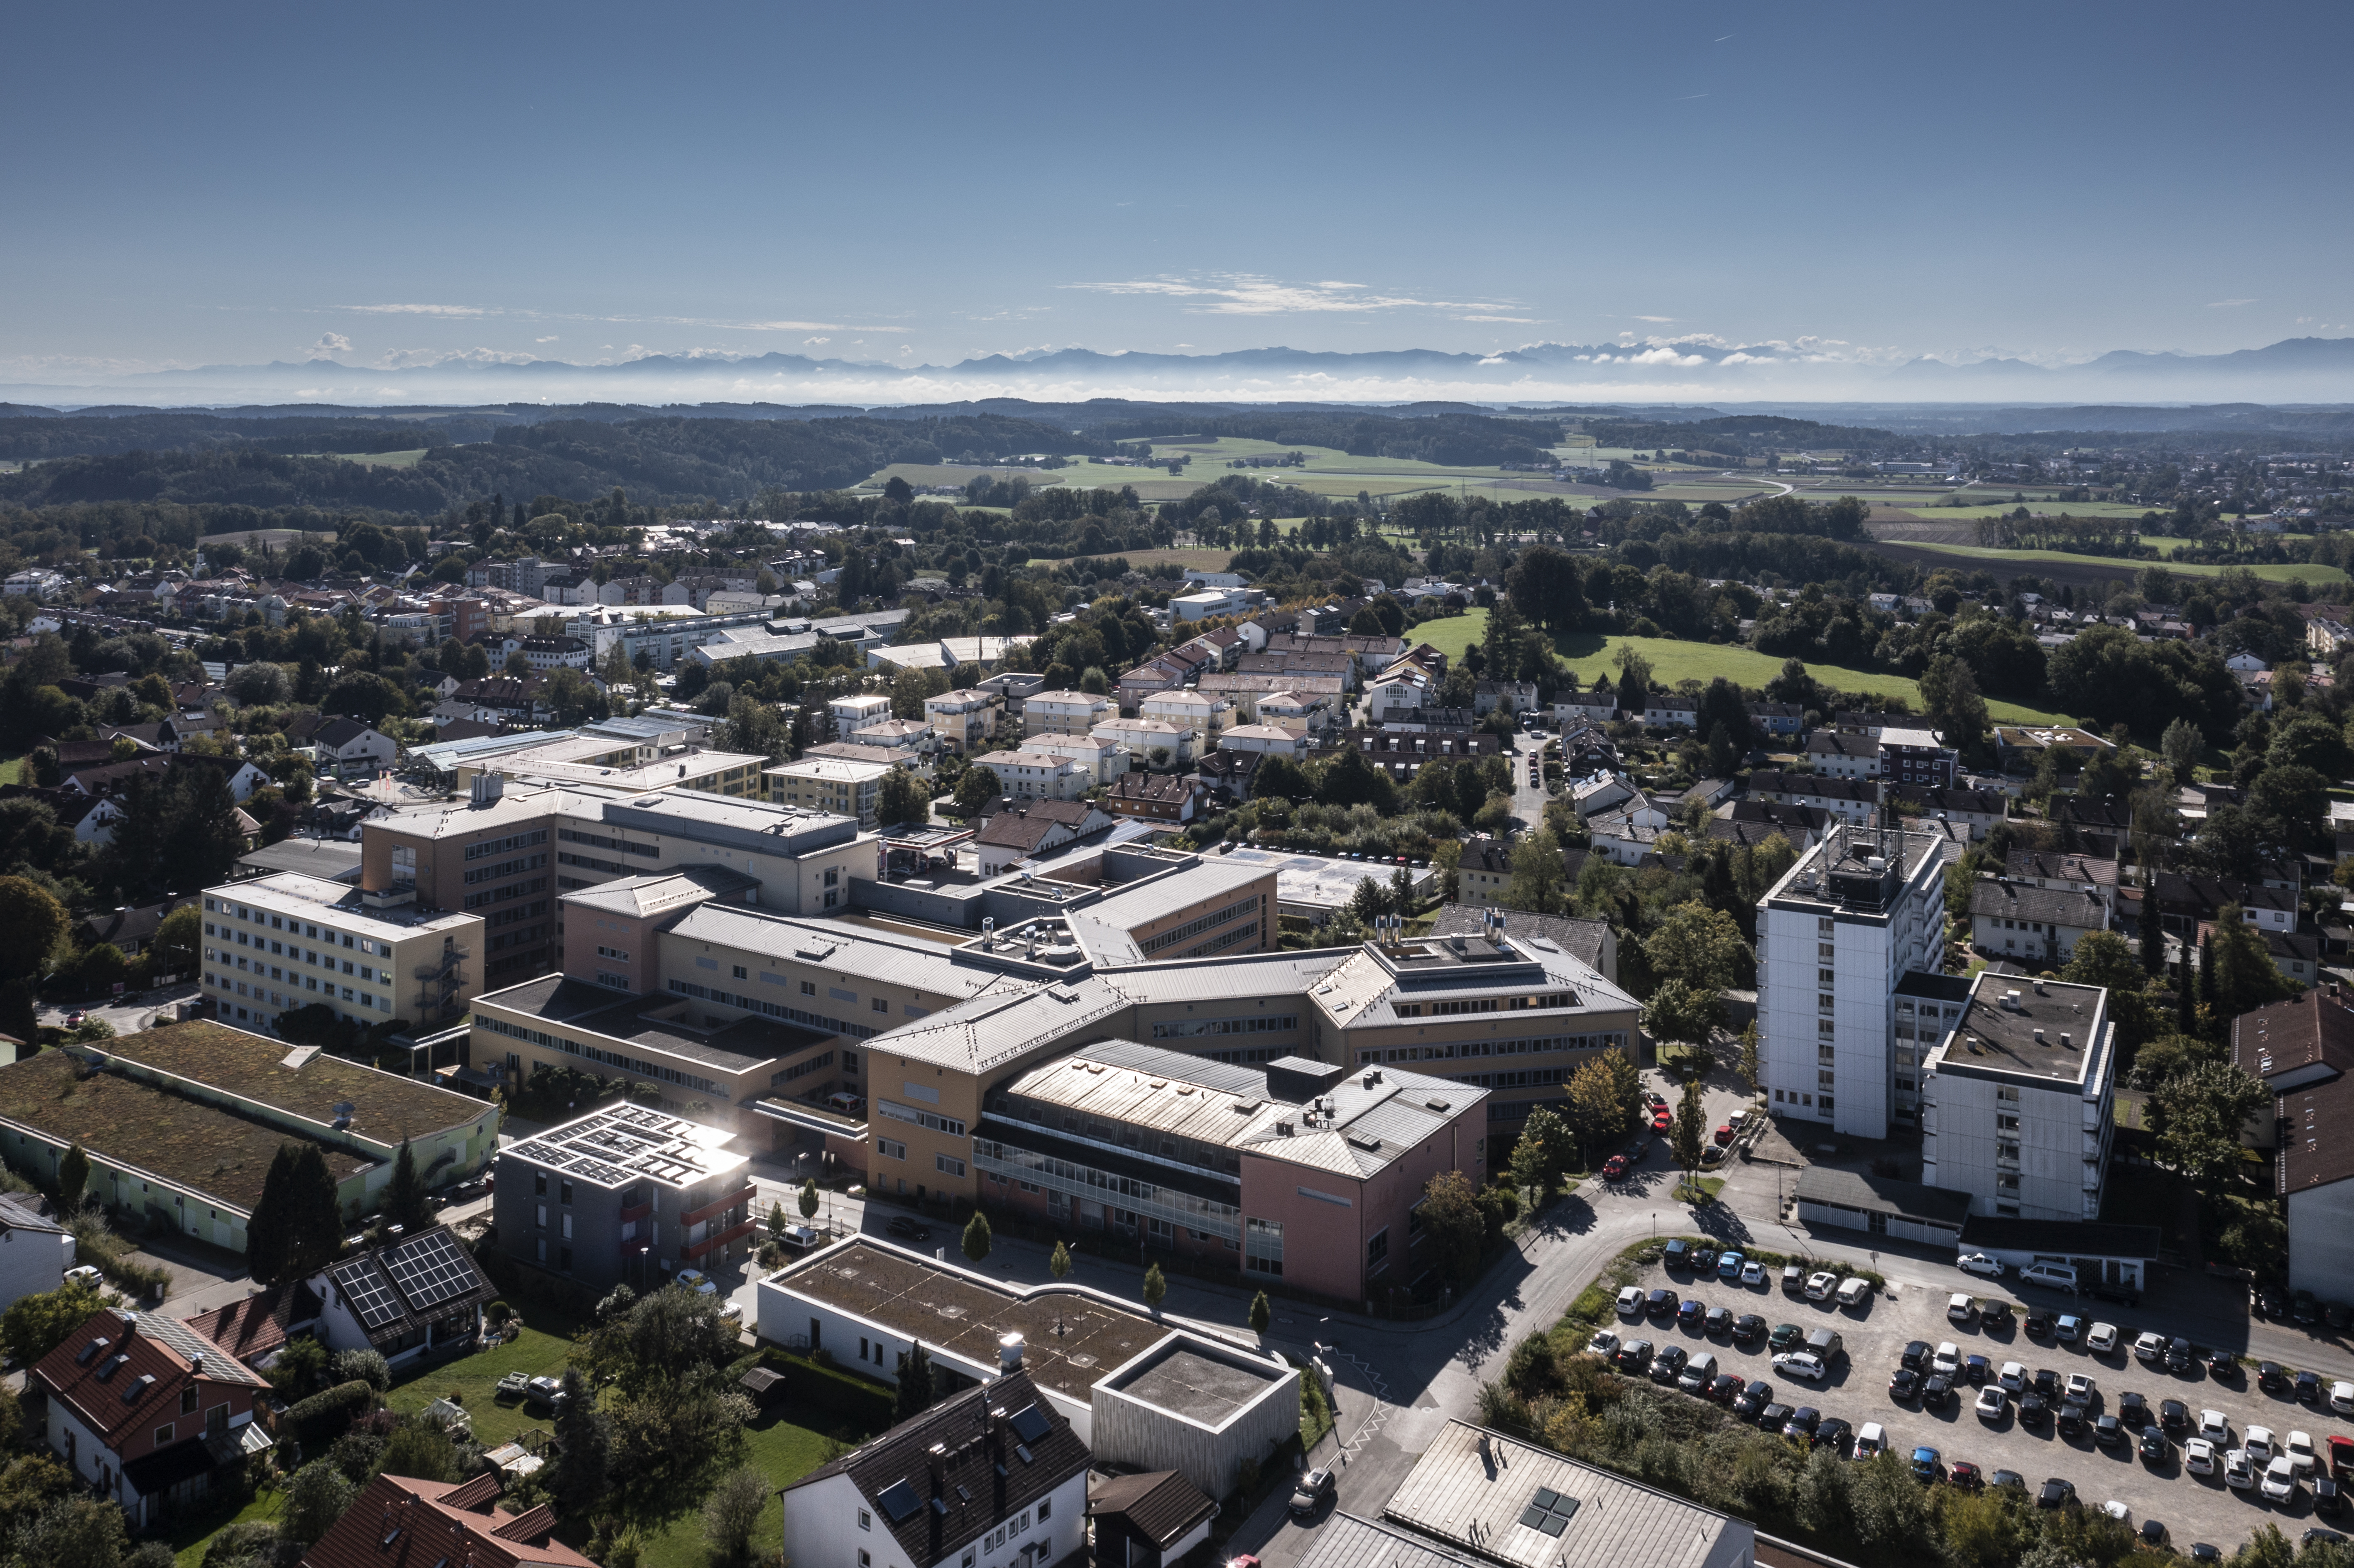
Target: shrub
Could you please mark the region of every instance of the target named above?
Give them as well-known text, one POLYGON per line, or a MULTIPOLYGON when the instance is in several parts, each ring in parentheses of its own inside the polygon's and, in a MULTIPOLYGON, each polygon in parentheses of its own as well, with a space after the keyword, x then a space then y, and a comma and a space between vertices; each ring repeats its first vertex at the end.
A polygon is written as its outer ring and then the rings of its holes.
POLYGON ((243 1568, 249 1563, 268 1564, 274 1560, 279 1538, 278 1526, 270 1520, 236 1520, 217 1532, 207 1544, 202 1562, 202 1568, 243 1568))
POLYGON ((503 1298, 490 1301, 484 1308, 485 1321, 493 1328, 500 1327, 516 1315, 514 1308, 503 1298))
POLYGON ((385 1356, 372 1349, 352 1349, 336 1352, 331 1363, 333 1375, 338 1384, 362 1381, 379 1393, 388 1389, 392 1382, 390 1369, 385 1356))

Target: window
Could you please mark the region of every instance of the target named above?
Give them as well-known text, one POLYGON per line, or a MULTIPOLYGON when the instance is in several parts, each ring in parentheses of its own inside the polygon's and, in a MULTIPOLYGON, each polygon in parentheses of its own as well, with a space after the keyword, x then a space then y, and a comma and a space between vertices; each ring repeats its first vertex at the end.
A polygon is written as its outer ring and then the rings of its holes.
POLYGON ((966 1161, 936 1152, 935 1160, 936 1169, 941 1173, 959 1178, 964 1177, 967 1172, 966 1161))
POLYGON ((569 1206, 574 1202, 573 1185, 567 1179, 559 1181, 559 1202, 563 1205, 569 1206))
POLYGON ((741 965, 732 966, 733 978, 739 980, 748 979, 747 969, 741 965))
POLYGON ((155 1429, 154 1446, 157 1450, 167 1446, 174 1441, 175 1424, 166 1424, 155 1429))
POLYGON ((1372 1237, 1367 1246, 1367 1267, 1369 1273, 1385 1266, 1388 1255, 1389 1242, 1387 1228, 1385 1227, 1372 1237))
POLYGON ((535 1225, 540 1228, 545 1228, 547 1224, 547 1206, 544 1203, 535 1204, 535 1225))
POLYGON ((180 1413, 184 1414, 193 1414, 196 1411, 199 1391, 194 1385, 181 1392, 180 1413))
POLYGON ((560 1215, 560 1235, 567 1240, 572 1239, 574 1234, 574 1216, 567 1213, 560 1215))
POLYGON ((904 1142, 878 1137, 875 1140, 876 1150, 885 1157, 903 1160, 907 1158, 907 1148, 904 1142))
POLYGON ((1045 1522, 1051 1516, 1052 1498, 1048 1497, 1041 1499, 1036 1511, 1036 1519, 1041 1523, 1045 1522))
POLYGON ((889 1005, 886 1000, 878 996, 871 999, 871 1007, 873 1011, 879 1012, 888 1012, 889 1005))
POLYGON ((1825 1065, 1834 1065, 1835 1061, 1835 1048, 1829 1044, 1819 1043, 1819 1063, 1825 1065))
POLYGON ((1831 986, 1836 984, 1835 973, 1833 969, 1828 968, 1819 969, 1819 984, 1825 986, 1831 986))
MULTIPOLYGON (((872 1526, 871 1513, 862 1509, 857 1511, 857 1525, 860 1530, 871 1531, 872 1526)), ((862 1561, 866 1554, 862 1551, 861 1555, 862 1561)))
POLYGON ((1283 1222, 1252 1217, 1246 1220, 1245 1269, 1280 1277, 1283 1271, 1283 1222))

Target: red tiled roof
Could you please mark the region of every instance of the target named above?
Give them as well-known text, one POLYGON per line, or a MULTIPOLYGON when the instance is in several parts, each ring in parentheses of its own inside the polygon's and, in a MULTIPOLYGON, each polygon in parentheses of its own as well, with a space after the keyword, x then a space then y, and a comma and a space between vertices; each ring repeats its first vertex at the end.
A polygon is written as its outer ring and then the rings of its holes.
POLYGON ((113 1447, 118 1435, 137 1431, 164 1412, 178 1412, 178 1393, 192 1383, 258 1389, 268 1385, 219 1345, 186 1324, 158 1316, 102 1309, 35 1365, 31 1377, 53 1398, 64 1402, 100 1439, 113 1447), (202 1356, 204 1371, 194 1372, 193 1361, 202 1356))
POLYGON ((596 1568, 591 1561, 549 1536, 557 1519, 544 1504, 516 1515, 496 1504, 501 1480, 494 1472, 456 1485, 380 1474, 302 1560, 302 1568, 432 1568, 443 1562, 467 1563, 472 1568, 517 1568, 524 1564, 546 1564, 557 1568, 596 1568))
POLYGON ((320 1302, 303 1283, 294 1282, 266 1289, 186 1319, 189 1327, 249 1363, 270 1354, 285 1344, 291 1327, 316 1320, 321 1313, 320 1302))

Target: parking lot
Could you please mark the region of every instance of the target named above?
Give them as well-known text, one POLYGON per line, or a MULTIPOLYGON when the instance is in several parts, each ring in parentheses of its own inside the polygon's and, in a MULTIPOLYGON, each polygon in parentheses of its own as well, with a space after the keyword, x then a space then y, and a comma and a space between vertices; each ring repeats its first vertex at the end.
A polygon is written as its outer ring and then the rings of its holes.
POLYGON ((2198 1361, 2180 1373, 2141 1363, 2131 1351, 2136 1335, 2164 1327, 2129 1308, 2089 1302, 2009 1279, 1967 1281, 1975 1301, 2008 1301, 2015 1310, 2009 1327, 1951 1321, 1946 1294, 1897 1287, 1847 1308, 1784 1292, 1777 1269, 1753 1287, 1659 1264, 1640 1270, 1635 1284, 1740 1315, 1757 1313, 1767 1324, 1837 1330, 1846 1357, 1819 1383, 1777 1374, 1766 1336, 1745 1342, 1669 1318, 1619 1319, 1615 1333, 1715 1355, 1721 1372, 1770 1383, 1778 1404, 1812 1406, 1856 1429, 1878 1421, 1900 1457, 1923 1445, 1937 1449, 1944 1467, 1967 1459, 1988 1476, 2000 1467, 2017 1471, 2033 1492, 2050 1477, 2067 1479, 2088 1508, 2114 1499, 2128 1506, 2134 1524, 2157 1518, 2178 1546, 2206 1540, 2229 1551, 2268 1517, 2293 1540, 2311 1526, 2354 1531, 2354 1508, 2334 1518, 2317 1518, 2308 1478, 2287 1505, 2264 1501, 2257 1489, 2233 1490, 2221 1474, 2190 1475, 2182 1466, 2183 1439, 2196 1431, 2170 1431, 2168 1457, 2147 1465, 2137 1456, 2135 1429, 2112 1446, 2095 1442, 2090 1418, 2118 1412, 2121 1394, 2138 1392, 2155 1417, 2165 1399, 2182 1402, 2193 1428, 2209 1407, 2225 1415, 2235 1446, 2251 1425, 2269 1428, 2281 1444, 2292 1430, 2308 1434, 2326 1470, 2330 1436, 2354 1433, 2354 1418, 2332 1413, 2325 1381, 2317 1404, 2299 1404, 2292 1389, 2260 1390, 2254 1364, 2219 1379, 2198 1361), (1910 1341, 1986 1357, 1990 1383, 2006 1362, 2017 1362, 2029 1376, 2046 1369, 2061 1385, 2078 1372, 2095 1382, 2084 1434, 2063 1437, 2054 1421, 2022 1426, 2015 1399, 1999 1420, 1982 1419, 1973 1406, 1980 1390, 1961 1375, 1953 1400, 1938 1410, 1893 1394, 1890 1384, 1910 1341), (2026 1331, 2031 1312, 2079 1315, 2085 1330, 2073 1344, 2026 1331), (2118 1330, 2115 1348, 2096 1356, 2084 1343, 2094 1325, 2104 1321, 2118 1330))

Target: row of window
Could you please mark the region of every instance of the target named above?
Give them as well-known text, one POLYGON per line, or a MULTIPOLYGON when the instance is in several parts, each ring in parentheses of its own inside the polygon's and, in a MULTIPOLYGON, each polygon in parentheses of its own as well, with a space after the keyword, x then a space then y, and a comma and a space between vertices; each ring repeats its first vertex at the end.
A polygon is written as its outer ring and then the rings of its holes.
POLYGON ((472 1028, 525 1041, 554 1051, 613 1066, 707 1094, 725 1104, 730 1098, 725 1087, 711 1080, 642 1059, 628 1056, 542 1031, 530 1029, 478 1012, 472 1017, 472 1028))
MULTIPOLYGON (((835 1060, 834 1052, 828 1051, 772 1074, 771 1087, 778 1087, 804 1076, 831 1067, 835 1060)), ((854 1070, 854 1054, 844 1053, 845 1070, 854 1070)))
POLYGON ((1120 1196, 1140 1202, 1148 1202, 1179 1216, 1231 1231, 1238 1212, 1235 1206, 1138 1179, 1103 1171, 1093 1167, 979 1137, 972 1145, 974 1157, 985 1169, 1001 1168, 1017 1177, 1064 1183, 1075 1189, 1120 1196))
MULTIPOLYGON (((375 967, 336 958, 332 952, 323 958, 320 951, 289 945, 285 942, 206 923, 205 933, 285 959, 308 964, 331 974, 339 971, 373 982, 377 977, 375 967)), ((237 968, 260 969, 263 967, 257 957, 249 965, 246 958, 207 946, 204 954, 208 960, 226 961, 234 959, 237 968)), ((387 982, 392 979, 388 968, 382 976, 387 982)))
POLYGON ((535 846, 547 842, 547 830, 538 829, 501 838, 479 841, 467 846, 463 853, 463 860, 470 862, 514 850, 535 846))
MULTIPOLYGON (((303 989, 328 1000, 336 997, 367 1010, 389 1013, 393 1011, 393 999, 389 995, 360 991, 351 987, 322 986, 314 977, 288 977, 279 970, 271 971, 291 988, 297 979, 304 982, 303 989)), ((266 991, 257 980, 249 991, 248 983, 225 973, 205 972, 205 983, 217 990, 281 1007, 305 1005, 302 991, 266 991)))
POLYGON ((467 895, 462 901, 464 908, 470 910, 494 903, 501 903, 545 891, 547 886, 547 879, 542 877, 479 893, 467 895))
MULTIPOLYGON (((305 923, 298 919, 207 896, 204 904, 206 910, 290 934, 301 934, 311 939, 389 957, 390 945, 305 923)), ((214 934, 214 927, 207 926, 207 934, 214 934)))
POLYGON ((478 867, 465 871, 462 881, 467 885, 475 885, 502 879, 543 867, 548 863, 545 853, 514 858, 492 865, 478 867))
POLYGON ((1426 1003, 1399 1003, 1394 1008, 1397 1016, 1405 1018, 1425 1016, 1445 1016, 1507 1011, 1574 1007, 1578 1000, 1570 992, 1536 995, 1450 1001, 1426 1003))
POLYGON ((1472 1059, 1570 1051, 1590 1051, 1606 1048, 1626 1049, 1627 1032, 1613 1031, 1582 1034, 1463 1042, 1361 1050, 1356 1054, 1359 1065, 1402 1065, 1424 1062, 1472 1059))
MULTIPOLYGON (((668 980, 668 989, 675 993, 695 997, 856 1039, 872 1038, 877 1032, 875 1028, 742 994, 729 992, 673 978, 668 980)), ((784 978, 763 971, 760 979, 772 983, 786 984, 784 978)), ((814 994, 814 987, 803 981, 804 994, 814 994)))
POLYGON ((1264 895, 1256 895, 1226 907, 1198 918, 1178 927, 1157 934, 1140 944, 1140 954, 1148 958, 1219 926, 1261 908, 1264 903, 1264 895))
POLYGON ((965 1136, 967 1128, 965 1122, 959 1118, 944 1117, 933 1112, 899 1105, 885 1099, 876 1099, 875 1109, 885 1118, 922 1127, 930 1130, 959 1138, 965 1136))
MULTIPOLYGON (((623 839, 596 834, 572 829, 559 829, 558 836, 561 841, 583 843, 624 853, 652 858, 660 856, 658 845, 638 843, 623 839)), ((535 842, 544 842, 544 835, 535 842)))

